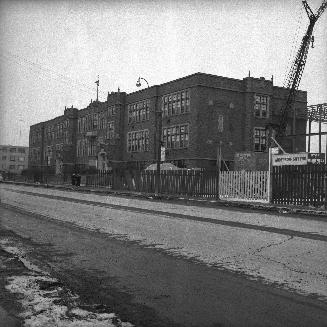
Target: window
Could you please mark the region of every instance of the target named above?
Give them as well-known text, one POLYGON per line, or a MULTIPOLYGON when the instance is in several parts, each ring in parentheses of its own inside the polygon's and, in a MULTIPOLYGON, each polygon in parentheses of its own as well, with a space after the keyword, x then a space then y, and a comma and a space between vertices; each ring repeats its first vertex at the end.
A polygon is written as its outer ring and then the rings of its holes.
POLYGON ((138 131, 128 132, 127 139, 127 151, 130 152, 144 152, 149 150, 149 131, 147 130, 140 130, 142 131, 138 131))
POLYGON ((87 155, 88 142, 87 139, 82 139, 77 141, 77 156, 79 156, 79 157, 87 155))
POLYGON ((184 90, 186 91, 182 91, 175 93, 163 96, 162 101, 162 108, 163 116, 172 116, 181 114, 186 113, 190 111, 190 101, 189 90, 184 90))
POLYGON ((14 170, 15 169, 15 165, 9 165, 9 170, 14 170))
POLYGON ((16 148, 10 148, 10 152, 12 153, 16 152, 16 148))
POLYGON ((65 132, 64 130, 64 144, 71 144, 68 131, 67 129, 65 132))
POLYGON ((98 125, 98 114, 94 114, 93 117, 93 124, 92 128, 95 129, 97 129, 98 125))
POLYGON ((116 114, 116 110, 115 106, 109 106, 107 109, 107 113, 108 117, 111 117, 116 114))
POLYGON ((112 140, 114 139, 114 122, 112 121, 110 122, 108 122, 107 135, 107 139, 112 140))
POLYGON ((260 118, 268 118, 268 107, 269 101, 268 96, 260 95, 256 95, 255 98, 255 104, 254 111, 255 117, 260 118))
POLYGON ((7 148, 2 148, 2 152, 7 152, 7 148))
POLYGON ((22 165, 18 165, 18 170, 23 170, 24 168, 24 166, 22 165))
POLYGON ((257 127, 258 128, 254 128, 254 151, 259 152, 263 152, 266 150, 267 146, 267 133, 265 128, 257 127))
POLYGON ((92 156, 96 155, 97 143, 95 139, 90 139, 88 143, 88 155, 92 156))
POLYGON ((18 148, 18 152, 21 153, 25 153, 25 149, 23 148, 18 148))
POLYGON ((10 161, 15 161, 15 156, 10 156, 10 161))
POLYGON ((6 161, 5 160, 8 158, 6 156, 2 156, 2 160, 6 161))
POLYGON ((131 104, 128 105, 128 123, 139 122, 149 120, 150 104, 150 100, 144 100, 142 101, 137 103, 131 104))
POLYGON ((164 127, 162 131, 162 139, 165 147, 169 149, 172 149, 185 148, 189 146, 189 125, 187 124, 182 124, 184 125, 179 125, 168 127, 164 127))
POLYGON ((104 114, 104 112, 101 112, 99 115, 99 129, 105 129, 106 122, 104 114))
POLYGON ((18 161, 22 162, 26 160, 25 159, 24 157, 20 157, 19 156, 18 161))

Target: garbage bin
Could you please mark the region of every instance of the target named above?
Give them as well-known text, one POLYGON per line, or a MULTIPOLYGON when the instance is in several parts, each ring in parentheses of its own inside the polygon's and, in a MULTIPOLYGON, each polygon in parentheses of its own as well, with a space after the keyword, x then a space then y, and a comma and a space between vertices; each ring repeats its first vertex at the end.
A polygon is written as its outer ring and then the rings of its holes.
POLYGON ((75 177, 76 181, 75 179, 75 184, 76 186, 80 186, 81 181, 81 177, 78 173, 75 177))
POLYGON ((72 185, 76 185, 76 178, 75 174, 72 174, 71 179, 72 185))

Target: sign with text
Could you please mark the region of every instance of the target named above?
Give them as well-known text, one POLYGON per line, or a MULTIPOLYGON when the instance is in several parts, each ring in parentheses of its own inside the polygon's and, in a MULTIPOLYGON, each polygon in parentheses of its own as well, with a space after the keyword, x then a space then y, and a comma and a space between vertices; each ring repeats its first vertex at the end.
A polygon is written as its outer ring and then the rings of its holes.
POLYGON ((325 162, 325 153, 309 153, 308 156, 308 162, 314 164, 324 164, 325 162))
POLYGON ((272 155, 272 165, 275 166, 294 165, 307 165, 308 161, 308 153, 298 153, 294 154, 286 154, 276 155, 272 155))

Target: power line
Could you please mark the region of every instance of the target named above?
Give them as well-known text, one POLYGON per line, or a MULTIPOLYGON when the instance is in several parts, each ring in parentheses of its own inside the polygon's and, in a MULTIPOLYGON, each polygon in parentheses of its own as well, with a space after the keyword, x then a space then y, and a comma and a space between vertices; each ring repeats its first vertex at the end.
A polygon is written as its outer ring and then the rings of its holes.
MULTIPOLYGON (((49 80, 48 76, 45 76, 41 71, 41 74, 38 70, 36 73, 37 73, 36 79, 39 81, 47 81, 49 80)), ((23 64, 15 59, 12 60, 17 64, 22 65, 24 68, 29 70, 33 72, 31 73, 35 73, 35 69, 32 67, 27 66, 24 64, 23 64)), ((64 88, 59 88, 61 89, 56 90, 56 93, 59 93, 67 96, 67 93, 64 88)), ((79 89, 80 92, 90 95, 89 91, 83 90, 84 89, 79 89)), ((67 85, 67 82, 64 81, 59 79, 58 82, 67 85)), ((11 78, 10 74, 6 79, 11 78)))
MULTIPOLYGON (((7 54, 3 53, 1 53, 2 56, 15 62, 23 66, 25 64, 26 64, 33 67, 39 72, 44 72, 49 75, 47 75, 47 76, 53 79, 55 79, 67 84, 68 81, 74 84, 75 84, 75 88, 77 88, 83 92, 88 92, 88 93, 96 91, 92 87, 83 83, 79 82, 75 80, 70 77, 66 76, 61 73, 59 73, 54 70, 47 67, 47 66, 36 63, 21 56, 14 54, 9 51, 4 51, 8 53, 7 54), (52 75, 56 75, 57 76, 52 76, 52 75)), ((106 93, 102 91, 98 91, 105 97, 106 93)))

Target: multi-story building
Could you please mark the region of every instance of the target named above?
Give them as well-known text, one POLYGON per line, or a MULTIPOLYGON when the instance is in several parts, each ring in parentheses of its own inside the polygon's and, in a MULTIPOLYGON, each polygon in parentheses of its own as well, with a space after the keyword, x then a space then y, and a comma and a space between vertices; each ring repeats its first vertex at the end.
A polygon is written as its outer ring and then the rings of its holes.
MULTIPOLYGON (((62 163, 84 167, 96 167, 100 169, 106 169, 116 162, 127 162, 150 163, 155 159, 158 145, 158 130, 162 131, 160 139, 166 150, 166 160, 183 167, 206 167, 216 165, 218 147, 225 161, 232 162, 235 153, 244 151, 267 152, 267 125, 279 121, 281 109, 288 95, 288 90, 273 85, 273 81, 262 78, 247 77, 242 80, 235 79, 200 73, 196 73, 176 80, 144 89, 128 94, 121 92, 111 92, 105 102, 93 101, 86 109, 78 110, 70 107, 71 119, 58 133, 69 133, 70 147, 65 158, 63 148, 59 148, 58 144, 65 144, 62 137, 59 143, 59 136, 52 139, 51 143, 64 158, 62 163)), ((46 131, 51 134, 66 118, 68 113, 66 108, 65 114, 50 121, 31 126, 30 143, 31 163, 43 164, 47 156, 45 151, 49 144, 46 131)), ((296 116, 290 113, 288 119, 288 130, 300 134, 305 133, 306 127, 305 111, 307 104, 307 93, 298 90, 294 107, 296 116)), ((297 137, 295 152, 305 151, 305 137, 297 137)), ((286 151, 291 151, 292 140, 287 138, 281 143, 286 151)), ((53 165, 52 161, 48 159, 47 164, 53 165)))
POLYGON ((48 121, 39 123, 35 125, 31 126, 29 138, 29 168, 40 168, 49 173, 54 173, 58 174, 64 172, 65 169, 71 171, 76 161, 76 134, 78 110, 72 107, 70 108, 65 108, 64 115, 60 116, 48 121))
POLYGON ((28 147, 21 146, 5 145, 0 145, 0 171, 6 173, 20 174, 23 170, 28 168, 28 147))
POLYGON ((120 92, 113 92, 107 96, 107 102, 93 101, 88 107, 79 111, 78 114, 76 136, 77 141, 76 162, 78 169, 82 169, 88 167, 96 167, 99 169, 108 169, 109 161, 121 161, 123 157, 123 148, 122 139, 124 128, 124 110, 126 93, 120 92))

